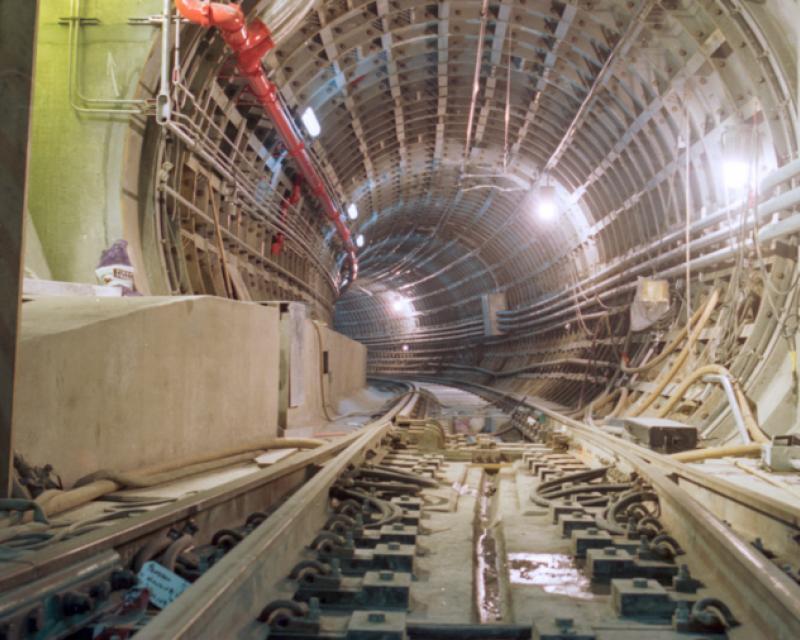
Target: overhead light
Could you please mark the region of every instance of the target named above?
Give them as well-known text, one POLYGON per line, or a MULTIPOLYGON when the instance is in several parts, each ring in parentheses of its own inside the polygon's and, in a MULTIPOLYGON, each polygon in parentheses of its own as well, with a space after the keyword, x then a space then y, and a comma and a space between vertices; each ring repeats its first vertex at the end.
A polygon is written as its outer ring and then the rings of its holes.
POLYGON ((551 201, 543 201, 539 203, 537 211, 539 216, 542 220, 550 220, 556 217, 557 212, 557 208, 555 203, 551 201))
POLYGON ((307 131, 311 137, 318 137, 321 132, 321 127, 316 115, 312 107, 308 107, 301 115, 301 119, 307 131))
POLYGON ((414 311, 413 305, 409 299, 399 294, 395 293, 392 297, 391 304, 391 309, 396 313, 408 316, 412 315, 414 311))
POLYGON ((724 132, 722 139, 722 149, 723 153, 722 174, 723 185, 726 190, 733 191, 743 191, 750 187, 753 179, 750 160, 754 155, 753 132, 752 125, 740 124, 728 127, 724 132))
POLYGON ((357 220, 359 213, 357 207, 354 203, 350 203, 347 208, 347 213, 348 217, 352 220, 357 220))
POLYGON ((540 219, 545 220, 550 220, 556 217, 558 210, 556 199, 556 192, 555 187, 549 186, 543 186, 538 189, 537 198, 537 212, 540 219))
POLYGON ((723 164, 723 182, 726 189, 731 190, 740 190, 746 188, 750 180, 750 166, 746 161, 735 159, 728 159, 723 164))
POLYGON ((365 239, 363 235, 364 234, 359 234, 356 238, 356 244, 359 248, 363 247, 365 243, 365 239))
POLYGON ((408 344, 404 344, 403 346, 402 344, 402 351, 404 352, 408 352, 409 350, 409 346, 408 344))

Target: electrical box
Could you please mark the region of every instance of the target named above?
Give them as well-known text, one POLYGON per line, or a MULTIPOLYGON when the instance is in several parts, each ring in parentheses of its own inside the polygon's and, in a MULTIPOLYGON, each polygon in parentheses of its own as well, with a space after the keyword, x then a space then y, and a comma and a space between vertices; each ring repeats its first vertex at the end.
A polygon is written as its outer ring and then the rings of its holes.
POLYGON ((697 445, 698 435, 696 427, 672 420, 652 417, 633 417, 622 419, 623 425, 630 437, 636 442, 657 452, 668 454, 695 449, 697 445))

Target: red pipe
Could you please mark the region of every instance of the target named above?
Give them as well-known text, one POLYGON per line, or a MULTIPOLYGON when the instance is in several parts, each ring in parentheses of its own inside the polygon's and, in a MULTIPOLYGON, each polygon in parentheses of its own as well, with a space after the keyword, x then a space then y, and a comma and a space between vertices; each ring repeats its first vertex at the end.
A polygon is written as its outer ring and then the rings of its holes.
POLYGON ((333 199, 285 108, 279 99, 278 88, 267 76, 261 63, 262 59, 274 46, 269 29, 261 20, 255 19, 248 24, 240 6, 236 4, 205 3, 198 0, 175 0, 178 11, 185 18, 206 28, 218 27, 225 42, 235 53, 239 70, 248 80, 251 90, 271 119, 290 156, 294 158, 307 184, 321 204, 328 218, 334 225, 342 241, 350 262, 351 282, 356 279, 358 272, 356 249, 348 229, 342 222, 342 214, 333 199))
MULTIPOLYGON (((301 200, 301 189, 302 179, 298 176, 294 179, 291 192, 288 198, 284 197, 281 206, 281 219, 284 223, 287 219, 289 206, 294 206, 301 200)), ((285 241, 285 234, 279 231, 274 238, 271 247, 271 254, 277 256, 281 254, 285 241)))

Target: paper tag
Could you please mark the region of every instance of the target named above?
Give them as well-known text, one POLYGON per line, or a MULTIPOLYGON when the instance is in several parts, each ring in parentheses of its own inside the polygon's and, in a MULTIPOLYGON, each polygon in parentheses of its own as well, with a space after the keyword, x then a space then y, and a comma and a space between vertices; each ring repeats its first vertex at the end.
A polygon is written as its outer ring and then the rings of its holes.
POLYGON ((150 595, 150 603, 162 610, 170 604, 192 584, 155 561, 148 561, 142 567, 138 575, 138 587, 147 589, 150 595))

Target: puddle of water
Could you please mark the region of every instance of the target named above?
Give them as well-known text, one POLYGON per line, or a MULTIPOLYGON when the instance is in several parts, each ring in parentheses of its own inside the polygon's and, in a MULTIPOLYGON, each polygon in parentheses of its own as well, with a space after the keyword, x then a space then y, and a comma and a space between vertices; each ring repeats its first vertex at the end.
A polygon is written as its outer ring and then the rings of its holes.
POLYGON ((490 525, 492 499, 496 492, 496 485, 484 474, 481 482, 479 495, 477 516, 473 535, 475 542, 475 583, 478 615, 481 623, 497 622, 503 619, 501 586, 501 573, 499 569, 498 544, 490 525))
POLYGON ((454 482, 452 488, 461 496, 466 495, 470 495, 477 498, 478 491, 466 484, 462 484, 459 482, 454 482))
POLYGON ((547 554, 513 553, 508 555, 509 576, 512 584, 540 586, 545 592, 580 599, 590 600, 594 597, 590 590, 590 580, 580 572, 571 556, 560 554, 547 554))

